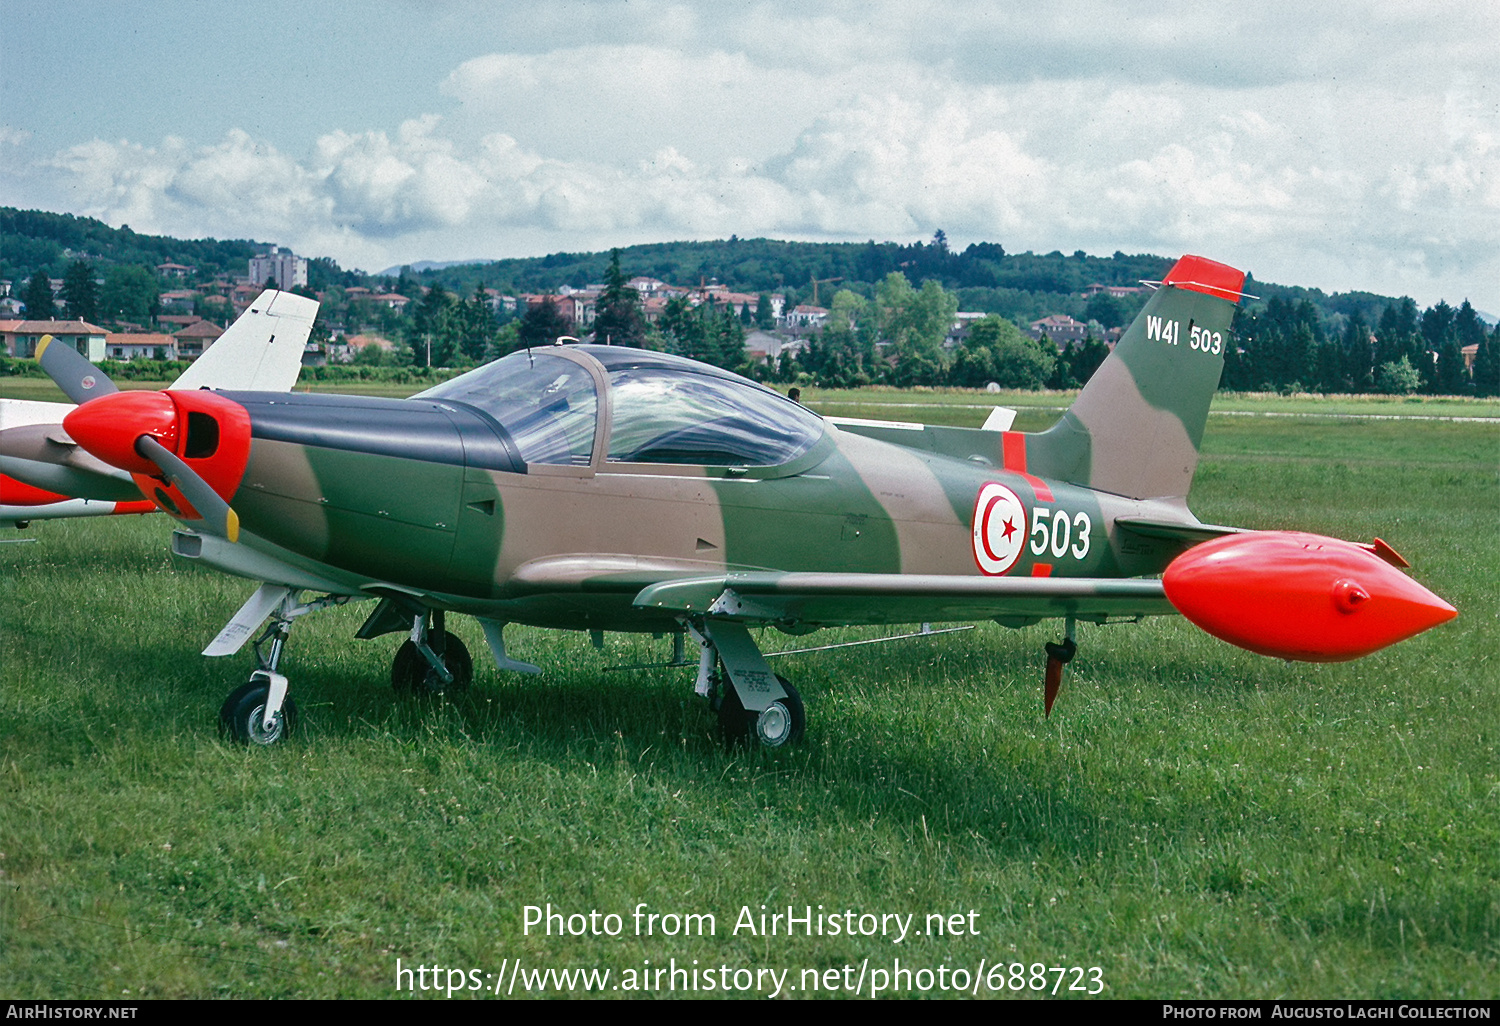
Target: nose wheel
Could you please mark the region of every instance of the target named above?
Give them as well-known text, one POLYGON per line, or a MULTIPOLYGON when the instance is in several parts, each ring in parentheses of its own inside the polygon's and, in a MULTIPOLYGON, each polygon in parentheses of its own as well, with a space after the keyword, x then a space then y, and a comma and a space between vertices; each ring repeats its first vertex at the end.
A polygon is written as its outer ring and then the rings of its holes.
POLYGON ((267 718, 265 712, 270 699, 271 681, 262 678, 263 674, 257 673, 251 680, 234 691, 227 697, 220 711, 220 735, 242 744, 268 746, 280 743, 296 731, 298 722, 296 703, 289 697, 283 697, 279 710, 267 718))
MULTIPOLYGON (((231 622, 230 628, 241 626, 247 634, 258 619, 270 613, 270 621, 265 630, 253 643, 257 665, 248 682, 231 692, 220 708, 220 735, 242 744, 268 746, 283 742, 297 728, 297 708, 288 694, 288 678, 277 672, 293 623, 302 616, 348 602, 348 597, 330 595, 303 604, 290 588, 262 585, 231 622)), ((210 645, 209 654, 227 654, 243 644, 242 640, 217 653, 210 645)))

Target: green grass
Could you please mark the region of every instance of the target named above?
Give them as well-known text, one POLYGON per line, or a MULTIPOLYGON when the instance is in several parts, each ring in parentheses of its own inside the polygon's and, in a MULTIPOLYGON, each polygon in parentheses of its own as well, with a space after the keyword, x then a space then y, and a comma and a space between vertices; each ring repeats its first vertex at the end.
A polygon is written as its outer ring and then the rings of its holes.
MULTIPOLYGON (((393 996, 396 962, 495 971, 507 957, 537 968, 679 964, 800 970, 845 966, 932 968, 1015 962, 1100 968, 1110 997, 1493 997, 1500 992, 1500 687, 1496 578, 1500 563, 1500 433, 1492 424, 1219 416, 1211 421, 1192 506, 1204 520, 1386 539, 1414 563, 1413 575, 1460 608, 1458 620, 1353 664, 1285 664, 1230 648, 1177 619, 1084 630, 1053 718, 1040 715, 1041 646, 1056 625, 1012 632, 990 624, 965 633, 776 660, 808 700, 809 736, 796 752, 725 754, 684 669, 606 674, 604 667, 666 656, 666 642, 611 635, 602 654, 577 635, 512 628, 511 651, 545 667, 539 679, 497 674, 471 621, 455 618, 478 663, 475 688, 462 703, 423 706, 397 701, 387 682, 394 642, 351 639, 367 607, 353 606, 300 621, 285 661, 306 729, 279 750, 246 751, 216 738, 217 705, 250 669, 247 655, 214 661, 196 655, 249 592, 249 583, 171 561, 161 517, 42 523, 0 553, 0 993, 8 997, 393 996), (979 936, 882 938, 731 936, 739 908, 764 904, 885 913, 978 912, 979 936), (549 902, 565 911, 625 914, 622 938, 522 936, 522 906, 549 902), (641 901, 656 911, 714 912, 717 937, 635 938, 627 914, 641 901)), ((800 640, 767 633, 767 650, 836 640, 827 633, 800 640)))

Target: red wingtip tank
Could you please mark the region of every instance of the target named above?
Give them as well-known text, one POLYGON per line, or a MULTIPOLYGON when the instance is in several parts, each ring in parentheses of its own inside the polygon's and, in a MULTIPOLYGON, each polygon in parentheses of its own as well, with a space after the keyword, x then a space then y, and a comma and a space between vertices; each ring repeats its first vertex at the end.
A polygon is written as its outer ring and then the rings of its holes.
POLYGON ((1162 578, 1168 600, 1190 621, 1216 637, 1259 654, 1297 661, 1330 662, 1352 660, 1410 637, 1456 616, 1457 610, 1396 568, 1400 557, 1382 541, 1370 547, 1304 532, 1266 531, 1227 535, 1195 546, 1174 560, 1162 578))

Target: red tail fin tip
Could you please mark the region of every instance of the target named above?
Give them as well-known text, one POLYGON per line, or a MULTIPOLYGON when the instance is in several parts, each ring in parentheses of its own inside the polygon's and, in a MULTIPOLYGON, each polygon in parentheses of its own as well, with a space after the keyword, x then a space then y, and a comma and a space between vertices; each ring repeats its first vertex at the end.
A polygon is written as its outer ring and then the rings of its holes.
POLYGON ((1185 255, 1176 263, 1163 280, 1163 285, 1172 285, 1229 300, 1237 303, 1243 294, 1245 273, 1227 265, 1199 256, 1185 255))

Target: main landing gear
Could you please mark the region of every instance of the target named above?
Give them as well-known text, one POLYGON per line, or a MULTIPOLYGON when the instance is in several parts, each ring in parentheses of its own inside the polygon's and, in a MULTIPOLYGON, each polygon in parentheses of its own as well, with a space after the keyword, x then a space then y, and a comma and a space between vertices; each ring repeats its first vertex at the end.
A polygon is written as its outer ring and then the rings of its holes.
POLYGON ((700 645, 700 662, 695 692, 708 699, 711 709, 716 713, 721 738, 730 749, 752 741, 766 748, 779 748, 797 743, 804 734, 806 721, 804 704, 798 691, 788 680, 772 672, 743 624, 706 620, 685 625, 686 631, 700 645))
POLYGON ((430 695, 455 694, 467 691, 473 678, 473 661, 462 640, 446 631, 444 611, 436 610, 429 614, 414 615, 409 639, 398 649, 392 666, 391 677, 393 688, 400 694, 430 695))

